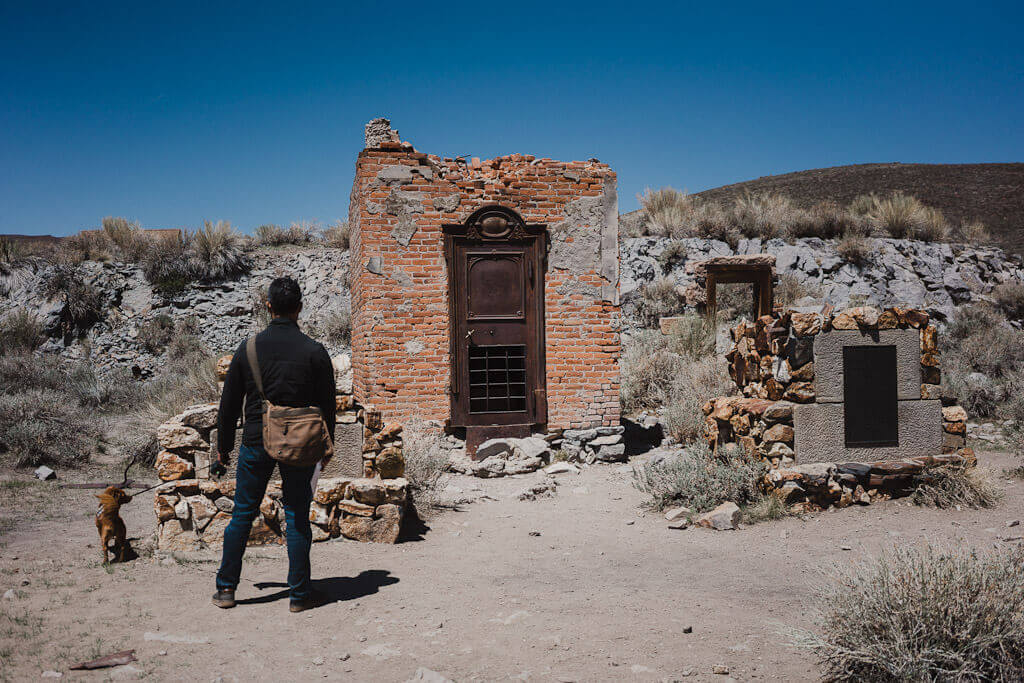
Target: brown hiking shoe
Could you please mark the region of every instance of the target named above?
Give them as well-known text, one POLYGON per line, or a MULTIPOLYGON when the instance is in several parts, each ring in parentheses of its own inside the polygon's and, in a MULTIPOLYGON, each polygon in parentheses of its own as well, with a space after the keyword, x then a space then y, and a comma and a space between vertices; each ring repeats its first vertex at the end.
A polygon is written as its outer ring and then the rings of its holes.
POLYGON ((328 603, 327 597, 318 592, 314 592, 310 597, 298 600, 292 599, 289 605, 289 611, 293 613, 303 612, 310 609, 314 609, 328 603))

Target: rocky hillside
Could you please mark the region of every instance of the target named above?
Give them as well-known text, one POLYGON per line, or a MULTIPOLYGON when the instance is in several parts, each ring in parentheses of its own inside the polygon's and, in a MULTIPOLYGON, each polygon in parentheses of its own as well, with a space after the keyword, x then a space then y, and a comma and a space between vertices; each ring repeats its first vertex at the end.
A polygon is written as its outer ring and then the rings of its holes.
MULTIPOLYGON (((288 274, 298 279, 306 296, 302 324, 313 331, 327 316, 349 308, 348 251, 324 247, 259 250, 253 253, 254 268, 248 275, 234 281, 189 286, 179 294, 168 298, 153 290, 137 266, 113 263, 85 262, 80 267, 85 279, 103 295, 102 318, 82 336, 59 334, 67 302, 45 297, 43 284, 55 267, 39 259, 26 261, 0 279, 0 316, 21 306, 38 312, 51 336, 41 350, 73 361, 88 356, 100 367, 135 367, 146 377, 164 362, 164 352, 147 350, 143 331, 159 317, 176 325, 175 335, 188 322, 209 354, 229 353, 262 322, 256 313, 262 289, 277 275, 288 274)), ((625 328, 637 327, 641 288, 664 275, 683 288, 693 281, 686 264, 713 256, 767 252, 776 256, 779 276, 802 285, 804 293, 840 307, 868 303, 886 306, 895 304, 926 309, 939 321, 948 319, 957 305, 987 298, 995 285, 1011 280, 1024 281, 1021 259, 996 248, 970 248, 960 245, 888 239, 873 240, 874 250, 861 265, 850 264, 837 252, 836 242, 812 238, 796 240, 741 240, 735 251, 722 241, 702 239, 635 238, 621 241, 621 289, 625 328)), ((333 355, 345 348, 320 335, 333 355)))
MULTIPOLYGON (((186 326, 193 328, 204 347, 211 354, 230 352, 260 324, 260 293, 277 275, 290 275, 298 280, 305 296, 301 319, 307 326, 316 324, 330 313, 349 309, 348 251, 319 246, 315 249, 282 248, 254 251, 252 272, 238 280, 188 286, 179 294, 169 297, 156 292, 136 265, 86 261, 79 266, 86 282, 102 294, 102 319, 81 336, 60 336, 61 320, 67 303, 59 297, 51 300, 44 296, 44 284, 56 267, 40 259, 25 260, 0 279, 0 316, 18 307, 26 307, 38 313, 51 337, 40 350, 74 360, 89 356, 99 367, 136 366, 144 376, 160 366, 162 354, 155 355, 146 349, 140 338, 140 331, 157 319, 168 320, 179 330, 186 326)), ((332 355, 343 349, 327 342, 332 355)))
MULTIPOLYGON (((997 244, 1014 253, 1024 254, 1024 163, 960 164, 865 164, 816 169, 765 177, 712 189, 696 194, 700 198, 727 203, 745 193, 777 193, 786 195, 804 209, 822 200, 833 200, 845 205, 859 195, 871 193, 886 194, 896 191, 915 196, 926 205, 941 210, 948 220, 955 224, 979 219, 987 226, 997 244)), ((623 216, 627 222, 638 220, 638 212, 632 212, 623 216)))
POLYGON ((762 244, 760 239, 741 240, 735 251, 724 242, 704 239, 632 238, 622 242, 621 291, 625 322, 635 320, 642 287, 664 274, 684 288, 694 280, 686 264, 714 256, 765 253, 775 254, 777 272, 781 279, 789 276, 801 284, 808 295, 828 302, 839 308, 855 305, 901 306, 925 309, 939 321, 948 320, 957 305, 986 299, 995 285, 1012 280, 1024 283, 1024 270, 1020 256, 1009 256, 999 248, 972 248, 961 245, 880 238, 873 240, 874 249, 863 264, 857 265, 846 261, 837 250, 837 241, 811 238, 788 241, 774 239, 762 244), (673 243, 671 256, 665 252, 673 243))

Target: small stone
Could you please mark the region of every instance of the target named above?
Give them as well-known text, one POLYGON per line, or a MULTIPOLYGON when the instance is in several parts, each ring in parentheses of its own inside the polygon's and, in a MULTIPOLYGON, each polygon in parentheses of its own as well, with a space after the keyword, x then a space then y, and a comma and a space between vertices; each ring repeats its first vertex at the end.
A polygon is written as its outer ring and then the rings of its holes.
POLYGON ((60 678, 64 675, 62 672, 51 670, 46 670, 41 675, 42 678, 60 678))
POLYGON ((734 502, 725 502, 708 512, 703 514, 696 520, 696 524, 703 527, 719 530, 724 530, 735 529, 740 517, 740 509, 734 502))
POLYGON ((718 675, 729 675, 730 671, 729 667, 724 665, 715 665, 712 669, 712 673, 718 675))
MULTIPOLYGON (((348 661, 351 657, 350 653, 346 652, 344 652, 337 657, 341 661, 348 661)), ((340 601, 339 604, 341 604, 340 601)))
POLYGON ((687 626, 683 628, 683 633, 685 634, 689 634, 693 632, 693 627, 691 626, 687 626))
POLYGON ((34 476, 38 479, 44 481, 54 479, 56 478, 56 472, 50 468, 45 466, 39 466, 34 472, 34 476))
POLYGON ((671 522, 667 525, 669 529, 679 530, 688 528, 690 523, 688 517, 682 517, 682 518, 675 520, 671 522))
POLYGON ((966 422, 968 416, 966 412, 962 407, 957 405, 957 406, 942 407, 942 417, 944 421, 951 422, 966 422))
POLYGON ((852 547, 848 545, 841 545, 839 550, 848 551, 852 551, 852 547))
POLYGON ((688 507, 676 507, 665 512, 665 519, 670 522, 678 520, 678 519, 687 517, 692 512, 688 507))
POLYGON ((1008 521, 1006 525, 1008 528, 1013 527, 1020 525, 1020 520, 1010 520, 1012 521, 1008 521))
POLYGON ((323 657, 316 657, 312 660, 312 664, 316 666, 321 666, 323 665, 325 661, 323 657))
POLYGON ((5 600, 13 601, 17 597, 16 593, 14 589, 9 589, 5 591, 2 597, 5 600))
POLYGON ((581 470, 574 464, 562 461, 554 463, 543 469, 547 475, 552 475, 564 473, 568 473, 579 474, 581 470))

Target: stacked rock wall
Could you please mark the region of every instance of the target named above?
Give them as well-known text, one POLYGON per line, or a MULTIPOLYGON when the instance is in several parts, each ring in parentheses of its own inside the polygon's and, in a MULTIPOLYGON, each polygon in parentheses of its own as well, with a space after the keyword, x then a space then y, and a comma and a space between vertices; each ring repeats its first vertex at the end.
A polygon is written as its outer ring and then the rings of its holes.
MULTIPOLYGON (((342 536, 354 540, 393 543, 397 540, 408 497, 408 484, 404 477, 402 425, 383 423, 379 410, 358 405, 348 390, 344 375, 348 364, 334 361, 344 380, 338 382, 335 453, 318 482, 310 514, 316 542, 342 536), (357 440, 345 440, 344 433, 354 427, 357 440)), ((233 473, 224 481, 210 480, 209 464, 216 455, 217 404, 194 405, 157 428, 157 439, 161 449, 156 461, 157 476, 167 483, 157 488, 153 505, 159 524, 158 547, 179 550, 219 545, 233 509, 234 482, 233 473)), ((250 535, 249 545, 283 542, 284 520, 279 481, 270 483, 250 535)), ((221 358, 217 368, 222 380, 230 360, 230 356, 221 358)))
POLYGON ((789 502, 798 494, 818 504, 847 504, 852 500, 865 503, 880 495, 887 496, 904 488, 908 477, 921 475, 934 465, 974 465, 973 453, 965 447, 966 413, 960 406, 942 404, 936 329, 925 312, 913 309, 857 307, 836 312, 827 307, 820 310, 781 310, 750 323, 742 322, 731 331, 733 345, 727 355, 730 375, 743 395, 713 398, 704 405, 707 439, 713 450, 734 444, 749 457, 765 461, 770 471, 768 481, 786 489, 789 502), (892 345, 896 349, 898 446, 847 447, 845 438, 842 348, 851 345, 892 345))

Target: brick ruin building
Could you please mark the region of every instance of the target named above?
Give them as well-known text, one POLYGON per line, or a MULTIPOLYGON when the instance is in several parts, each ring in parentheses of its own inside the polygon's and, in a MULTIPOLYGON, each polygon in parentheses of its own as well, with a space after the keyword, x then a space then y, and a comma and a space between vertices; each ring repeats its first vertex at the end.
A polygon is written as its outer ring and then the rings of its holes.
POLYGON ((484 161, 442 158, 419 152, 399 138, 386 119, 377 119, 366 126, 366 147, 358 156, 350 203, 353 395, 358 403, 379 410, 386 422, 405 422, 412 417, 438 421, 456 434, 464 430, 470 450, 491 436, 528 436, 531 432, 619 425, 619 382, 618 217, 615 173, 598 160, 563 162, 517 154, 484 161))

